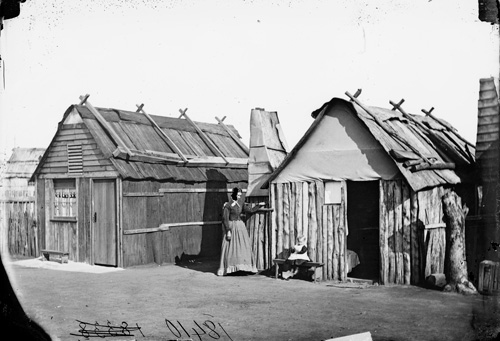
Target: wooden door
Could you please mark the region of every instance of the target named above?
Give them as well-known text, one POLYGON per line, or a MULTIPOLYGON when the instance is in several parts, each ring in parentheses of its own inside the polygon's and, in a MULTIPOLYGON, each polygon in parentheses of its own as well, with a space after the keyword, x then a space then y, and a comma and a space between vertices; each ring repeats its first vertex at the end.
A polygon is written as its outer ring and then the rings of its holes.
POLYGON ((93 240, 94 248, 94 264, 117 266, 117 244, 116 193, 115 180, 93 180, 93 202, 92 217, 94 236, 93 240))

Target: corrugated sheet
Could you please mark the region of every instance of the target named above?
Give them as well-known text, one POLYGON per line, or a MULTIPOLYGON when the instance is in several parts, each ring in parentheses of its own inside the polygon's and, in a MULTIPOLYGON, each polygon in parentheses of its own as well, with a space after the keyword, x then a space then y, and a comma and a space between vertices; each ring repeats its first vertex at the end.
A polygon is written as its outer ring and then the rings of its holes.
POLYGON ((481 176, 484 181, 498 181, 499 156, 500 110, 499 101, 493 77, 480 80, 480 85, 478 105, 478 121, 476 149, 476 157, 478 161, 478 166, 481 176))
MULTIPOLYGON (((248 180, 248 174, 246 169, 195 167, 182 167, 175 164, 129 161, 112 157, 117 146, 86 106, 75 106, 82 116, 84 122, 89 129, 92 135, 105 155, 109 158, 124 179, 146 179, 197 182, 212 180, 214 174, 218 174, 218 181, 237 182, 248 180)), ((128 149, 143 151, 153 151, 165 153, 175 153, 174 151, 146 117, 142 114, 112 109, 105 109, 97 108, 128 149)), ((215 156, 191 124, 184 119, 155 116, 151 116, 162 130, 175 144, 183 154, 191 156, 215 156)), ((246 153, 242 149, 219 124, 195 123, 206 134, 226 157, 247 158, 246 153)), ((238 137, 239 135, 233 126, 228 126, 238 137)))

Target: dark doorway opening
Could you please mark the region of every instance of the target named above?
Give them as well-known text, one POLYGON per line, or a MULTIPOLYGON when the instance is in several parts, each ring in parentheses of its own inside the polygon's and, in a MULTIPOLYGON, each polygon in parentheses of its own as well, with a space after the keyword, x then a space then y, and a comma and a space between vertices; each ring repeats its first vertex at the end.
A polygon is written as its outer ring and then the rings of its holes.
MULTIPOLYGON (((380 253, 379 248, 379 181, 347 181, 347 216, 349 233, 347 239, 347 249, 353 251, 357 254, 359 260, 359 264, 352 268, 352 272, 348 273, 348 277, 355 278, 366 279, 375 281, 379 280, 380 253)), ((347 259, 353 263, 354 259, 347 259)))

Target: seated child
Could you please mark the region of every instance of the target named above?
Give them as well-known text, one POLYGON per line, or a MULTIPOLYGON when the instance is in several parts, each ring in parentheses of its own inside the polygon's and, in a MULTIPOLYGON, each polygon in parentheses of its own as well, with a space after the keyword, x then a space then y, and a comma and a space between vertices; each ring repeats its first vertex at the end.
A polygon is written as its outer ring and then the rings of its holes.
POLYGON ((308 249, 306 243, 306 238, 300 234, 297 239, 297 244, 293 246, 290 250, 290 254, 287 258, 284 267, 282 275, 283 279, 288 279, 296 275, 298 271, 298 265, 302 264, 306 262, 311 261, 310 260, 307 254, 308 249))

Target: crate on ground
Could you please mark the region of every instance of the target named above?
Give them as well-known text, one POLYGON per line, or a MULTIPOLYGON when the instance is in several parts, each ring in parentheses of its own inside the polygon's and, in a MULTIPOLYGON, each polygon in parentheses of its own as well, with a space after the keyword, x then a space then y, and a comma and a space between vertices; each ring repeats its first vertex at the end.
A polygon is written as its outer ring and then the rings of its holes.
POLYGON ((481 294, 488 295, 498 295, 500 291, 499 283, 500 277, 500 263, 488 260, 483 260, 480 264, 479 269, 479 273, 478 290, 481 294))
POLYGON ((67 252, 58 251, 54 250, 41 250, 42 258, 43 261, 53 261, 61 263, 68 263, 69 255, 69 253, 67 252))

